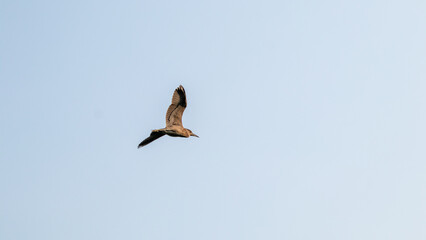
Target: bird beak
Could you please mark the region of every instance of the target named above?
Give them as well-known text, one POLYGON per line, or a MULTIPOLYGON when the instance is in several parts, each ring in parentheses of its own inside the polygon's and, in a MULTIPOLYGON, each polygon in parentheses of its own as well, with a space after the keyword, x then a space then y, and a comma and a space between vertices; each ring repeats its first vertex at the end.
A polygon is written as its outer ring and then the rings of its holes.
POLYGON ((191 137, 192 136, 199 138, 199 136, 193 133, 191 133, 191 137))

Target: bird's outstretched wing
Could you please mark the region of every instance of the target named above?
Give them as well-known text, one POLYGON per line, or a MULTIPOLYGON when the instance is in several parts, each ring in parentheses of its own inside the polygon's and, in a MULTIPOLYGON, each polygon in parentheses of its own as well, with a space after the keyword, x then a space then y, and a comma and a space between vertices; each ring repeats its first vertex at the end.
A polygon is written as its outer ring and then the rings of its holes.
POLYGON ((142 141, 138 146, 138 148, 142 147, 161 137, 165 135, 165 133, 164 132, 152 131, 149 137, 142 141))
POLYGON ((182 85, 180 85, 174 92, 172 99, 172 102, 167 111, 166 116, 166 127, 170 127, 174 125, 182 126, 182 116, 187 104, 185 91, 182 85))

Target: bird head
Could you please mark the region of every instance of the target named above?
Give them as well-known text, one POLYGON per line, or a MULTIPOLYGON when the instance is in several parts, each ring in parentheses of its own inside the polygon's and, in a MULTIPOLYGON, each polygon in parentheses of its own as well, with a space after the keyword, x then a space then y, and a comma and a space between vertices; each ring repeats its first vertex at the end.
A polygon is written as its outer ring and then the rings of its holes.
POLYGON ((195 134, 189 129, 187 129, 190 135, 190 136, 199 137, 199 136, 195 134))

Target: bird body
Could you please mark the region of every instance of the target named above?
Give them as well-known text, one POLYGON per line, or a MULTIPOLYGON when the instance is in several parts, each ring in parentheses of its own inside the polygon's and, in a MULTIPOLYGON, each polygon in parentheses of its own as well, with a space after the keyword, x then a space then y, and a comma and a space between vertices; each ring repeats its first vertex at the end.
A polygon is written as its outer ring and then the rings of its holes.
POLYGON ((191 136, 199 137, 195 134, 192 131, 183 127, 182 122, 182 116, 187 104, 185 90, 181 84, 174 92, 172 99, 172 102, 167 111, 166 116, 166 128, 156 129, 151 132, 150 136, 141 142, 138 146, 138 148, 142 147, 163 136, 166 135, 173 137, 183 137, 187 138, 191 136))

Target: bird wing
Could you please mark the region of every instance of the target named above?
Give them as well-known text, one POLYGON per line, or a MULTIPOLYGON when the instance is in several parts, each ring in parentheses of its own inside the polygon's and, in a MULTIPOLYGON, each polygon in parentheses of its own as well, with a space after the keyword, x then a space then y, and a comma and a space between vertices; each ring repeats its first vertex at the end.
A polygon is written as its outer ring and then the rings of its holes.
POLYGON ((165 133, 164 132, 160 132, 156 131, 157 132, 152 131, 149 137, 142 141, 138 146, 138 148, 142 147, 161 137, 165 135, 165 133))
POLYGON ((182 116, 187 104, 185 91, 182 85, 180 85, 174 92, 172 99, 172 102, 167 111, 166 116, 166 127, 170 127, 173 125, 177 125, 182 126, 182 116))

